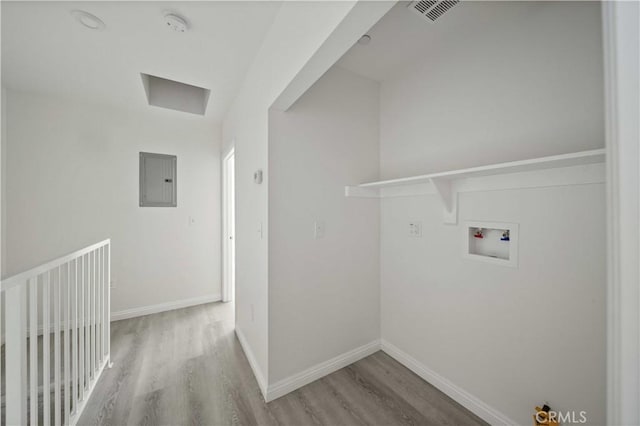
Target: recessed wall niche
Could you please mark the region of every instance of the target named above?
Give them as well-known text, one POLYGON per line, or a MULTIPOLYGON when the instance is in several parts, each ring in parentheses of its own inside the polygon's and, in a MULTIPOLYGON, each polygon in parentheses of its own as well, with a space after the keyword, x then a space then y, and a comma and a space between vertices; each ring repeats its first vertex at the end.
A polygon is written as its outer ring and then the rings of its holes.
POLYGON ((463 229, 463 238, 464 256, 469 259, 491 263, 498 265, 513 267, 518 267, 518 224, 512 223, 484 222, 475 221, 466 223, 463 229))

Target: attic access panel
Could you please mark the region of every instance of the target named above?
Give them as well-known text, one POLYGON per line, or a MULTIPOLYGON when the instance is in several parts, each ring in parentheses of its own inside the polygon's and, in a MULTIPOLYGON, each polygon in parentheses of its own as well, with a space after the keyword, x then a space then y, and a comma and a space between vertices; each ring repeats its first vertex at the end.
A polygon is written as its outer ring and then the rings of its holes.
POLYGON ((177 207, 177 156, 151 153, 140 152, 139 174, 140 186, 139 191, 140 207, 177 207))
POLYGON ((149 105, 169 109, 200 115, 205 115, 211 90, 196 86, 143 73, 141 74, 143 85, 149 105))

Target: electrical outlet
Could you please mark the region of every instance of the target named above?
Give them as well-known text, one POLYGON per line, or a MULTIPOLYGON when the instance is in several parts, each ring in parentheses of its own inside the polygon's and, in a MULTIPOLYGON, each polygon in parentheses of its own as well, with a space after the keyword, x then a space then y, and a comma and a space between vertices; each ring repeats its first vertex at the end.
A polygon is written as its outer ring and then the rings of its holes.
POLYGON ((317 239, 324 238, 325 234, 325 223, 322 221, 318 221, 314 222, 314 239, 317 239))
POLYGON ((409 237, 416 238, 421 238, 422 236, 422 223, 417 221, 413 221, 409 223, 409 237))

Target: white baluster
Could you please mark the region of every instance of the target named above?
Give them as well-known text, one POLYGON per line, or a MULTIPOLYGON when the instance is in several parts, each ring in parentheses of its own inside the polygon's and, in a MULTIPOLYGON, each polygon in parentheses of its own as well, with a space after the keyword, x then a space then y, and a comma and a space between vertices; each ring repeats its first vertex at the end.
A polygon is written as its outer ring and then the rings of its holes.
POLYGON ((92 325, 91 329, 92 335, 92 356, 91 360, 92 364, 92 379, 95 380, 95 375, 97 367, 96 360, 96 273, 97 269, 96 265, 97 255, 95 250, 91 253, 92 257, 92 271, 91 294, 92 295, 91 302, 91 317, 92 325))
POLYGON ((89 361, 90 369, 89 373, 90 381, 93 382, 95 365, 94 362, 94 351, 95 333, 93 320, 94 308, 93 302, 94 298, 94 289, 93 285, 94 281, 95 259, 92 251, 89 254, 90 259, 89 280, 88 286, 89 296, 88 302, 89 310, 89 325, 90 323, 89 332, 90 339, 89 348, 89 355, 90 353, 89 361))
POLYGON ((107 360, 106 359, 107 355, 107 344, 106 342, 108 338, 107 331, 107 326, 108 318, 106 306, 107 300, 107 295, 109 288, 107 281, 107 266, 106 257, 107 247, 105 246, 102 253, 103 267, 103 275, 102 279, 103 287, 102 295, 103 293, 102 307, 103 329, 102 328, 103 336, 103 359, 107 360))
MULTIPOLYGON (((0 336, 4 336, 2 325, 3 325, 3 295, 2 286, 0 283, 0 336)), ((0 423, 2 422, 3 416, 3 406, 0 402, 0 423)), ((3 357, 1 349, 0 352, 0 366, 4 365, 2 364, 3 358, 3 357)))
POLYGON ((112 363, 110 355, 110 307, 110 299, 111 277, 111 245, 110 240, 107 246, 107 278, 106 282, 107 290, 106 318, 106 333, 107 337, 106 341, 107 345, 107 356, 109 360, 109 364, 112 363))
POLYGON ((74 281, 72 301, 73 311, 73 322, 72 345, 72 358, 73 362, 72 375, 72 386, 71 386, 73 397, 73 413, 76 414, 78 407, 78 365, 79 361, 78 356, 78 333, 79 329, 78 312, 78 275, 79 271, 77 257, 74 262, 74 267, 75 271, 74 276, 74 281))
POLYGON ((29 351, 30 359, 29 371, 30 385, 30 419, 31 425, 38 425, 38 318, 37 277, 29 279, 29 339, 30 347, 29 351))
POLYGON ((87 265, 86 269, 85 292, 86 293, 84 302, 85 310, 85 346, 84 350, 85 356, 85 380, 84 385, 85 389, 88 389, 90 382, 90 374, 91 370, 90 353, 91 342, 90 333, 90 314, 91 316, 90 307, 90 275, 91 269, 90 254, 86 254, 86 261, 87 265))
POLYGON ((71 273, 70 263, 66 263, 66 277, 64 285, 64 293, 65 297, 64 306, 64 318, 63 322, 64 326, 64 344, 63 348, 64 360, 64 422, 65 425, 69 424, 70 406, 70 345, 71 315, 71 310, 70 306, 71 298, 71 293, 70 289, 71 285, 71 273))
POLYGON ((79 350, 80 352, 78 357, 79 363, 79 385, 80 401, 84 401, 85 377, 85 346, 84 342, 85 314, 84 302, 85 296, 85 258, 83 255, 80 259, 81 263, 80 273, 79 294, 78 306, 79 312, 80 326, 78 330, 79 342, 79 350))
POLYGON ((12 326, 6 326, 5 347, 6 379, 6 424, 13 425, 23 425, 27 423, 27 415, 26 394, 27 389, 26 338, 27 311, 26 306, 26 287, 21 284, 5 290, 5 323, 12 326))
POLYGON ((0 335, 4 324, 5 351, 0 353, 0 365, 5 365, 6 404, 0 404, 0 418, 5 420, 4 424, 67 425, 76 423, 88 396, 93 389, 105 363, 110 367, 110 241, 106 240, 2 281, 2 290, 0 294, 0 335), (40 325, 42 325, 42 372, 38 364, 40 343, 39 336, 40 325), (41 388, 43 412, 41 417, 39 410, 41 388), (42 387, 37 386, 42 373, 42 387), (43 322, 39 322, 40 308, 43 322), (52 377, 54 381, 53 391, 51 385, 52 377))
POLYGON ((106 270, 107 266, 106 263, 106 245, 102 249, 102 305, 101 309, 102 327, 102 347, 103 361, 106 360, 106 338, 107 340, 106 327, 107 320, 106 311, 106 302, 108 287, 106 280, 107 273, 106 270))
POLYGON ((50 300, 51 270, 43 275, 43 299, 42 303, 43 315, 43 423, 45 426, 49 426, 51 421, 50 408, 50 300))
POLYGON ((54 381, 55 385, 54 390, 54 425, 59 426, 61 417, 61 382, 60 378, 61 356, 61 342, 60 338, 61 320, 60 315, 61 305, 60 307, 62 288, 61 267, 57 267, 57 279, 54 288, 54 342, 55 346, 54 353, 54 381))
POLYGON ((98 334, 97 332, 98 342, 97 346, 98 348, 97 352, 98 354, 98 365, 102 365, 103 355, 103 344, 102 346, 103 338, 103 319, 102 303, 103 297, 102 287, 103 279, 102 275, 103 267, 103 260, 102 256, 103 252, 103 248, 102 247, 97 250, 98 264, 97 294, 98 301, 97 302, 97 326, 98 334))

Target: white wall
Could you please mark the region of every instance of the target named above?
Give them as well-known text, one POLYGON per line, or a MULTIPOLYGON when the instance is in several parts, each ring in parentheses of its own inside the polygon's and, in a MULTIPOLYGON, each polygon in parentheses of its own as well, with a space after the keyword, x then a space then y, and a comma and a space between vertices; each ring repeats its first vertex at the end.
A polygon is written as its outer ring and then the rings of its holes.
POLYGON ((378 177, 378 103, 379 83, 334 66, 286 112, 271 111, 269 115, 269 359, 269 384, 275 383, 320 363, 379 339, 379 201, 371 199, 350 199, 344 197, 344 183, 374 180, 378 177), (317 220, 325 226, 325 236, 314 240, 314 224, 317 220))
MULTIPOLYGON (((602 58, 599 4, 595 2, 474 2, 459 6, 469 9, 493 8, 495 17, 475 33, 436 39, 436 48, 431 47, 421 60, 397 72, 381 86, 381 175, 385 178, 487 164, 604 147, 603 130, 604 114, 602 58)), ((454 26, 456 10, 452 10, 449 18, 454 26)), ((433 26, 449 24, 436 22, 433 26)))
POLYGON ((459 226, 443 225, 442 208, 435 196, 384 199, 382 211, 381 260, 382 337, 412 356, 426 366, 520 424, 530 423, 533 406, 547 400, 554 409, 587 411, 591 425, 604 424, 605 380, 605 234, 604 187, 600 184, 552 188, 465 193, 459 196, 459 226), (465 259, 462 254, 461 234, 466 220, 516 222, 520 226, 519 265, 518 269, 465 259), (407 237, 407 223, 417 218, 423 223, 423 238, 407 237))
POLYGON ((269 265, 268 256, 269 221, 268 216, 269 189, 268 138, 268 110, 273 106, 285 108, 295 102, 295 98, 357 41, 364 30, 374 24, 394 2, 367 2, 345 1, 334 2, 312 1, 308 2, 284 2, 267 35, 223 124, 223 153, 228 152, 231 145, 235 143, 236 182, 236 331, 240 337, 262 391, 266 394, 267 384, 271 382, 268 369, 269 321, 270 298, 268 276, 269 265), (252 177, 257 168, 263 170, 265 179, 262 185, 254 185, 252 177))
POLYGON ((266 392, 268 376, 268 315, 269 305, 268 282, 268 204, 269 171, 268 166, 268 109, 318 48, 356 3, 351 1, 336 2, 284 2, 272 25, 236 99, 223 123, 223 152, 227 152, 231 144, 235 144, 236 238, 236 330, 244 339, 244 347, 262 391, 266 392), (264 182, 260 185, 253 183, 253 172, 261 168, 264 173, 264 182))
MULTIPOLYGON (((530 424, 534 405, 547 401, 557 410, 586 410, 590 424, 605 424, 605 201, 603 184, 468 193, 460 194, 458 226, 442 224, 442 207, 434 196, 384 199, 381 214, 381 270, 382 338, 409 354, 417 361, 520 424, 530 424), (465 219, 520 223, 519 268, 513 269, 463 259, 460 235, 465 219), (407 238, 409 220, 422 220, 423 238, 407 238)), ((505 7, 527 9, 520 21, 497 21, 482 34, 454 42, 444 40, 436 61, 427 58, 381 83, 381 177, 401 176, 602 147, 604 143, 600 23, 598 3, 548 4, 531 10, 532 4, 505 3, 505 7)))
POLYGON ((6 197, 6 261, 2 271, 6 277, 108 237, 112 238, 112 312, 200 297, 220 298, 220 193, 219 128, 199 117, 151 107, 147 113, 133 112, 57 98, 9 91, 7 102, 7 144, 6 197), (178 156, 178 208, 139 208, 139 151, 173 154, 178 156), (194 225, 189 224, 190 215, 195 219, 194 225))

